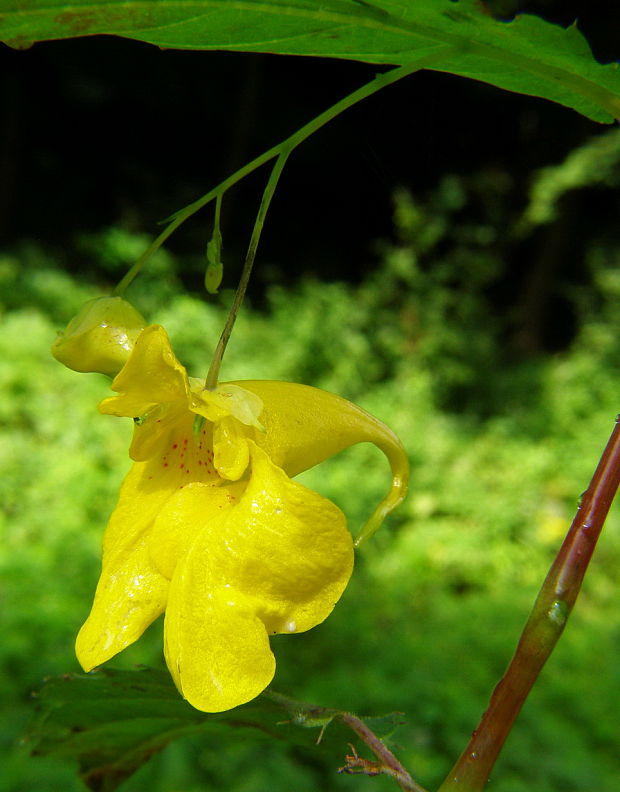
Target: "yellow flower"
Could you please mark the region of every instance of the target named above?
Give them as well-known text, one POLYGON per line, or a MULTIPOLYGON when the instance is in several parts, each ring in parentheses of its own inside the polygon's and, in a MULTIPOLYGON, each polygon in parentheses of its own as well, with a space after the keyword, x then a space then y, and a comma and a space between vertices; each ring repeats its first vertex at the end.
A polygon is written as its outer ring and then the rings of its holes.
POLYGON ((392 488, 367 525, 366 534, 374 531, 385 514, 401 501, 406 491, 407 461, 399 441, 385 425, 348 401, 315 388, 286 382, 254 381, 221 384, 213 391, 205 390, 201 381, 191 379, 174 355, 164 329, 153 324, 142 331, 127 362, 111 385, 119 395, 104 400, 98 408, 104 413, 135 418, 130 455, 136 461, 125 480, 104 537, 102 571, 92 609, 76 640, 76 652, 85 671, 101 664, 139 638, 148 625, 165 611, 164 636, 166 662, 179 691, 194 707, 211 713, 226 710, 252 699, 270 683, 276 664, 267 639, 270 634, 303 632, 325 620, 347 585, 353 566, 353 544, 343 513, 331 502, 292 480, 293 476, 354 443, 368 440, 378 445, 390 459, 393 475, 392 488))

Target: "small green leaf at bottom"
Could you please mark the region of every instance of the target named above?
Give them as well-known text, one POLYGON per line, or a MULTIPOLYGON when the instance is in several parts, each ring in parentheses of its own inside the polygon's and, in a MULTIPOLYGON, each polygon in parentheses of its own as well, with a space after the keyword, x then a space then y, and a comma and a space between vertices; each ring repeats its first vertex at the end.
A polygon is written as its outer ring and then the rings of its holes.
MULTIPOLYGON (((232 731, 252 732, 258 737, 271 738, 318 752, 336 767, 353 736, 341 721, 339 710, 305 704, 269 690, 247 704, 223 713, 207 714, 196 710, 180 697, 167 672, 145 668, 133 670, 100 669, 87 674, 69 674, 48 679, 34 696, 37 702, 37 715, 25 739, 33 755, 54 755, 73 759, 78 763, 79 773, 87 787, 95 792, 112 792, 151 757, 175 739, 192 734, 214 735, 232 731)), ((403 720, 399 712, 366 720, 378 737, 388 737, 403 720)))

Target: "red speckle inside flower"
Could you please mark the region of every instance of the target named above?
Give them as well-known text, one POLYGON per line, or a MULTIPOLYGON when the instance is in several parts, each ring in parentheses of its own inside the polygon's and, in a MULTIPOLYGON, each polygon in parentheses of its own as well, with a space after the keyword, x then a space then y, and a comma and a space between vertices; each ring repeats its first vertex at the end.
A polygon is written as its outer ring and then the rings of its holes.
POLYGON ((177 487, 186 486, 188 481, 211 483, 219 477, 213 464, 214 456, 212 445, 211 425, 207 425, 201 432, 199 438, 172 430, 168 445, 159 460, 160 470, 167 469, 167 476, 178 476, 177 487))

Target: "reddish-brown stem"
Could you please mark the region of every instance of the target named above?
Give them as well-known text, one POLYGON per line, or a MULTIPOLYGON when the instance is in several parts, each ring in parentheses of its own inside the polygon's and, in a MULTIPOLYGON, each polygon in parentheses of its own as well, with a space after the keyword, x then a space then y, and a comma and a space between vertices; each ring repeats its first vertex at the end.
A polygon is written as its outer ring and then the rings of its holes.
POLYGON ((493 766, 508 734, 527 696, 560 636, 577 597, 587 568, 611 504, 620 483, 620 425, 617 417, 616 425, 595 472, 589 487, 583 497, 569 531, 540 591, 509 667, 492 694, 489 706, 463 753, 440 788, 439 792, 480 792, 486 784, 493 766))

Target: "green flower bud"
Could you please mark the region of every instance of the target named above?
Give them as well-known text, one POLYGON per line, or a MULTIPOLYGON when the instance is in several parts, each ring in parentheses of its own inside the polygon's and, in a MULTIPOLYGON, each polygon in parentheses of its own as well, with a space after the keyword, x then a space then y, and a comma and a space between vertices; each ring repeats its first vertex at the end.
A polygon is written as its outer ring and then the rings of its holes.
POLYGON ((51 348, 52 355, 67 367, 80 372, 97 372, 114 376, 119 372, 126 362, 141 331, 146 326, 146 322, 139 312, 129 303, 120 297, 99 297, 86 302, 78 313, 69 323, 64 331, 60 333, 51 348))

